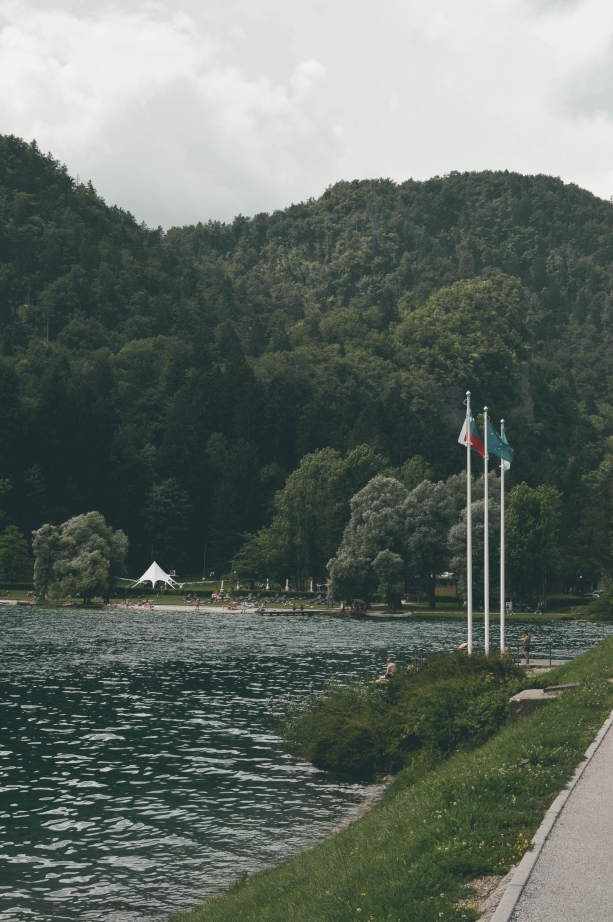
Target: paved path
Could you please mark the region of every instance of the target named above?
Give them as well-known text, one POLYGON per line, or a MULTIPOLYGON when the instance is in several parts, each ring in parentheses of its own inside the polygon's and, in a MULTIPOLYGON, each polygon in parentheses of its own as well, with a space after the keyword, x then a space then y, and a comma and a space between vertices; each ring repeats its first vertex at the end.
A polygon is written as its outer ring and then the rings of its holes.
POLYGON ((567 800, 537 860, 531 875, 512 915, 511 922, 613 922, 613 723, 567 800))
POLYGON ((568 658, 564 659, 552 659, 551 661, 548 659, 530 659, 528 666, 523 660, 519 662, 519 666, 529 669, 536 669, 551 668, 565 664, 570 661, 568 658))

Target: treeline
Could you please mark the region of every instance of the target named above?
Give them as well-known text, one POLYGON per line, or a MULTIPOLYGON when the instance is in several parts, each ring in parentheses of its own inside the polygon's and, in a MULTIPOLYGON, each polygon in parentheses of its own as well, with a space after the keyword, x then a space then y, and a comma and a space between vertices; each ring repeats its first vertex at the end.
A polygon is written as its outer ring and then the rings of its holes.
MULTIPOLYGON (((368 446, 361 446, 343 457, 329 447, 306 456, 275 498, 275 513, 272 523, 249 538, 233 561, 232 568, 242 580, 270 579, 282 584, 288 577, 297 589, 307 589, 314 574, 327 573, 335 600, 358 598, 369 601, 377 594, 394 609, 408 593, 426 592, 431 609, 436 607, 435 589, 437 574, 452 571, 462 599, 466 599, 466 472, 433 482, 433 471, 419 454, 397 469, 368 446)), ((523 482, 508 491, 505 501, 506 564, 507 568, 506 593, 519 602, 547 601, 549 583, 560 578, 561 555, 560 542, 562 498, 556 487, 544 485, 533 488, 523 482)), ((483 602, 484 568, 484 475, 476 476, 472 491, 473 577, 474 598, 479 607, 483 602)), ((489 524, 490 590, 499 599, 500 483, 495 472, 489 472, 489 524)))
MULTIPOLYGON (((613 207, 587 192, 550 177, 501 173, 452 174, 425 182, 359 181, 336 184, 320 198, 271 214, 163 231, 148 229, 119 208, 106 206, 90 185, 75 182, 53 158, 14 137, 0 137, 0 461, 2 527, 13 525, 23 534, 95 509, 130 538, 129 571, 136 572, 154 556, 180 573, 197 572, 207 543, 207 570, 226 571, 249 538, 274 525, 283 488, 304 457, 326 448, 351 469, 353 452, 365 445, 385 475, 420 454, 438 482, 460 472, 464 458, 456 440, 462 421, 464 392, 470 388, 476 408, 488 404, 493 419, 504 418, 516 456, 509 483, 554 487, 561 495, 559 558, 555 579, 574 585, 610 570, 613 409, 611 302, 613 287, 613 207)), ((350 487, 343 487, 329 526, 339 540, 350 515, 350 487)), ((325 579, 324 554, 316 551, 309 576, 325 579)))

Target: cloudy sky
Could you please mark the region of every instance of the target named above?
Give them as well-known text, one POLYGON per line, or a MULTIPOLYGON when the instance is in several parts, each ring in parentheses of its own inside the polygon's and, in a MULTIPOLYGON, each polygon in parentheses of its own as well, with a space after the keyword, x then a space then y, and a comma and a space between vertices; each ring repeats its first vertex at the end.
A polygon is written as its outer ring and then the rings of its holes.
POLYGON ((559 175, 608 199, 613 193, 613 3, 609 0, 169 0, 165 3, 134 0, 0 0, 0 131, 36 140, 84 181, 90 179, 107 202, 121 205, 152 226, 181 224, 272 210, 321 193, 336 180, 385 176, 422 179, 454 170, 506 169, 559 175))

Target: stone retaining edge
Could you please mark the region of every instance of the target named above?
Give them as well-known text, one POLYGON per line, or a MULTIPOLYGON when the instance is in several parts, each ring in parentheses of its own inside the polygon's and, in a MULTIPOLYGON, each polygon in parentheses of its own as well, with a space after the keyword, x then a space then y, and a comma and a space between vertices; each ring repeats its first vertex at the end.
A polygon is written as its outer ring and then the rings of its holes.
POLYGON ((613 724, 613 710, 586 751, 584 760, 577 767, 572 778, 556 798, 547 812, 544 819, 532 840, 534 848, 524 854, 509 883, 496 910, 491 918, 491 922, 509 922, 524 888, 527 883, 544 845, 569 796, 596 752, 605 735, 613 724))

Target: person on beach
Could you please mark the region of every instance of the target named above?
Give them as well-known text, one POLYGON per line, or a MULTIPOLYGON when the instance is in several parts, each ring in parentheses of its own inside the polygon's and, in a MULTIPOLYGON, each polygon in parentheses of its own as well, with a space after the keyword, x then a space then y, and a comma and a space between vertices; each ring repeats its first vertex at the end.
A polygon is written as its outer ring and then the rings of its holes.
POLYGON ((464 642, 458 646, 457 651, 461 653, 467 653, 468 651, 468 642, 464 642))
POLYGON ((527 667, 529 664, 529 656, 530 652, 531 638, 528 632, 524 630, 523 645, 523 650, 525 657, 525 661, 527 667))

